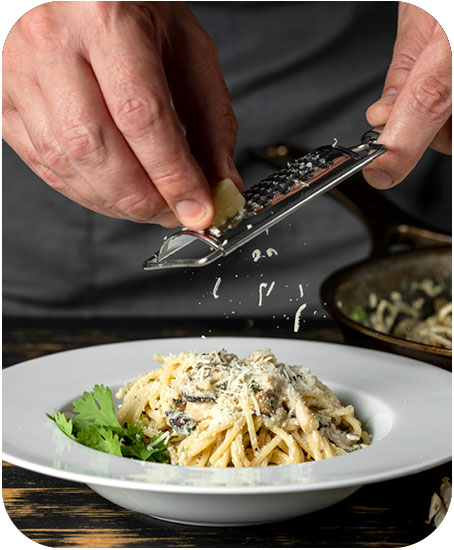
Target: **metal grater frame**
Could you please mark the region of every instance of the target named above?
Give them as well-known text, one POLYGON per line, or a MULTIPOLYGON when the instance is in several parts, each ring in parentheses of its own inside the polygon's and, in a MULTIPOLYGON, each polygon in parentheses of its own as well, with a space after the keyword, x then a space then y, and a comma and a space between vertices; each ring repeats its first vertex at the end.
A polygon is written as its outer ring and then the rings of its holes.
POLYGON ((303 205, 331 189, 363 168, 386 151, 386 146, 376 143, 379 134, 373 130, 364 134, 359 145, 347 148, 337 145, 337 140, 331 145, 322 146, 298 159, 288 162, 286 167, 277 171, 246 190, 243 194, 246 200, 245 209, 235 217, 227 221, 223 226, 202 231, 195 231, 184 228, 165 239, 159 251, 143 262, 143 270, 182 267, 203 267, 233 252, 294 212, 303 205), (206 254, 197 257, 173 258, 171 257, 189 245, 197 242, 206 245, 206 254))

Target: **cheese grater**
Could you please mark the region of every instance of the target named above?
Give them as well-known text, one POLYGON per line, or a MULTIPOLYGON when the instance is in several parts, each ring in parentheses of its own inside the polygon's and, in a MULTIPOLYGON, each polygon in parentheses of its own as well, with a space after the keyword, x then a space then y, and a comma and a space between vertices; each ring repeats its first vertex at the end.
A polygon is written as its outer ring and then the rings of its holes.
POLYGON ((379 133, 371 130, 364 134, 360 144, 349 148, 337 145, 337 140, 331 145, 322 146, 299 158, 288 162, 286 166, 272 174, 246 190, 243 194, 246 201, 244 210, 220 227, 197 231, 183 228, 164 240, 160 250, 143 263, 143 269, 148 270, 177 267, 203 267, 231 253, 284 219, 309 201, 331 189, 363 168, 387 150, 384 145, 376 143, 379 133))

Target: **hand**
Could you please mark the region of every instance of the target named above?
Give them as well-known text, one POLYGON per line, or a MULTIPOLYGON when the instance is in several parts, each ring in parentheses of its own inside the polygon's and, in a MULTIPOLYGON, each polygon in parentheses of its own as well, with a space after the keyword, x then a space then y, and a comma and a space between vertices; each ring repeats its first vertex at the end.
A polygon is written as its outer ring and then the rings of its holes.
POLYGON ((51 186, 74 201, 92 210, 109 216, 171 227, 182 223, 195 230, 206 228, 215 216, 209 185, 227 177, 232 178, 240 189, 242 184, 232 160, 236 136, 236 122, 213 43, 186 6, 179 2, 52 2, 34 8, 22 17, 10 31, 3 52, 3 96, 4 138, 36 173, 51 186))
POLYGON ((364 177, 373 186, 380 189, 389 188, 401 182, 412 170, 428 147, 446 154, 451 154, 451 52, 448 40, 443 30, 433 17, 423 10, 413 5, 401 2, 399 8, 398 31, 394 47, 393 58, 386 78, 382 97, 367 110, 367 121, 374 127, 385 126, 378 141, 387 145, 388 151, 364 170, 364 177))

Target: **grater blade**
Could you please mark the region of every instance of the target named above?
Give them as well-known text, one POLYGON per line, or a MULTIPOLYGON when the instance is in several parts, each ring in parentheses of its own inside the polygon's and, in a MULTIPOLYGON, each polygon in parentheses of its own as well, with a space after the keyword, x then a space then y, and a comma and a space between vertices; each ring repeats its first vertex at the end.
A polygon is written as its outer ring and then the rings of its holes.
POLYGON ((177 267, 202 267, 217 260, 239 248, 291 214, 304 204, 334 187, 360 170, 386 151, 386 146, 376 143, 379 134, 373 130, 364 134, 360 144, 349 148, 339 146, 336 139, 333 144, 320 147, 300 158, 288 162, 287 166, 277 171, 246 190, 243 194, 246 200, 245 211, 218 228, 212 228, 202 231, 194 231, 184 228, 175 233, 165 240, 160 249, 143 263, 143 269, 148 270, 177 267), (191 245, 191 253, 181 258, 176 256, 180 253, 191 245))

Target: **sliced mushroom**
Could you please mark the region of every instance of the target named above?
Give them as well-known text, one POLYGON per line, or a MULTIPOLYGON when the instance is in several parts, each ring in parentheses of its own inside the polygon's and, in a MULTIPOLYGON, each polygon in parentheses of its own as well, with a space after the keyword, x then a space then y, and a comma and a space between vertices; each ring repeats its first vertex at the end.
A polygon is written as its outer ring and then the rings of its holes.
POLYGON ((196 429, 197 425, 193 418, 187 414, 183 412, 176 410, 169 410, 165 412, 167 419, 168 423, 178 434, 183 435, 188 435, 196 429))
POLYGON ((182 395, 185 401, 193 403, 198 403, 215 402, 216 398, 215 394, 210 393, 202 394, 192 394, 185 390, 182 390, 182 395))
POLYGON ((278 407, 279 403, 277 394, 271 390, 264 391, 260 391, 256 393, 256 397, 259 407, 261 414, 268 416, 273 415, 278 407))

